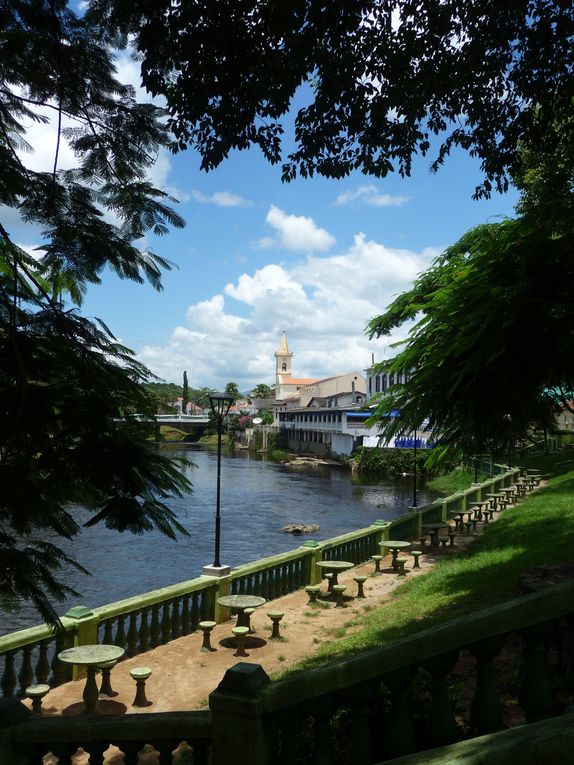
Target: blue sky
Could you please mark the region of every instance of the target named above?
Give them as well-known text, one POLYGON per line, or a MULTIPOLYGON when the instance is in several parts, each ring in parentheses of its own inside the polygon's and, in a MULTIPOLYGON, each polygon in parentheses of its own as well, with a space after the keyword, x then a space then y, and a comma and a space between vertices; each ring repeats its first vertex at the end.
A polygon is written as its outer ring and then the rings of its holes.
MULTIPOLYGON (((180 382, 185 368, 191 387, 222 387, 231 380, 245 391, 260 382, 274 383, 275 356, 282 329, 286 329, 293 358, 293 375, 319 377, 365 368, 374 354, 377 361, 390 354, 388 338, 369 342, 363 332, 366 322, 385 308, 441 250, 474 225, 512 214, 517 195, 514 191, 476 203, 471 196, 481 177, 479 162, 457 151, 437 174, 429 173, 431 158, 416 158, 411 179, 402 179, 395 173, 380 181, 358 173, 338 182, 317 178, 282 184, 280 167, 271 167, 257 149, 235 154, 209 175, 199 171, 200 157, 192 150, 176 156, 161 154, 151 174, 154 182, 180 199, 177 209, 187 222, 186 228, 161 238, 150 236, 145 244, 177 265, 163 277, 164 291, 158 294, 149 286, 135 285, 107 273, 101 285, 89 289, 83 308, 85 315, 101 317, 153 372, 169 382, 180 382)), ((25 161, 39 168, 50 157, 53 127, 31 126, 29 140, 38 147, 34 157, 25 161)), ((38 244, 37 232, 16 225, 13 234, 20 245, 30 248, 38 244)), ((118 62, 119 77, 137 84, 137 66, 124 55, 118 62)), ((62 151, 62 164, 72 163, 74 158, 62 151)))

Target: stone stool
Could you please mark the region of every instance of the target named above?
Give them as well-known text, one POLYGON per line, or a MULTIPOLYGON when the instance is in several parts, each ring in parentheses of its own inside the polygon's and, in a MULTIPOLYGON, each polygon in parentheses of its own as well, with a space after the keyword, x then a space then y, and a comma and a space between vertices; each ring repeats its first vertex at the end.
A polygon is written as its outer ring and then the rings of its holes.
POLYGON ((328 584, 328 593, 332 592, 333 583, 333 579, 334 577, 333 573, 329 572, 324 575, 324 578, 327 580, 328 584))
POLYGON ((426 535, 424 536, 422 536, 419 540, 421 548, 423 551, 426 545, 427 537, 426 535))
POLYGON ((336 596, 336 607, 346 607, 343 598, 343 594, 346 589, 346 585, 333 585, 333 591, 336 596))
POLYGON ((245 608, 243 612, 244 614, 244 622, 243 626, 248 626, 250 634, 254 634, 255 630, 251 624, 251 617, 256 610, 253 608, 245 608))
POLYGON ((446 548, 448 541, 448 537, 441 537, 440 540, 440 542, 443 548, 446 548))
POLYGON ((471 521, 473 529, 473 533, 475 533, 477 529, 478 520, 476 519, 472 519, 471 521))
POLYGON ((399 576, 403 576, 406 575, 405 564, 406 564, 408 559, 400 557, 399 556, 396 560, 397 569, 398 573, 399 576))
POLYGON ((151 705, 151 703, 147 699, 145 691, 145 687, 146 681, 152 673, 152 669, 145 667, 138 667, 130 670, 130 675, 136 682, 136 694, 132 706, 143 707, 151 705))
POLYGON ((310 605, 317 602, 317 598, 320 593, 320 586, 316 585, 310 585, 305 587, 305 590, 309 597, 308 605, 310 605))
POLYGON ((198 626, 202 630, 203 634, 203 641, 199 652, 211 652, 216 650, 211 646, 210 637, 211 632, 216 625, 216 621, 201 621, 198 626))
POLYGON ((237 642, 236 651, 233 655, 236 657, 246 657, 249 655, 245 649, 245 639, 249 633, 249 627, 243 626, 233 627, 232 630, 237 642))
POLYGON ((36 714, 41 714, 42 710, 42 699, 50 690, 50 686, 46 684, 37 684, 26 687, 25 692, 26 696, 32 700, 32 711, 36 714))
POLYGON ((381 572, 380 564, 383 557, 382 555, 372 555, 371 558, 375 563, 374 576, 379 575, 383 572, 381 572))
POLYGON ((455 514, 454 514, 453 518, 455 522, 455 530, 463 531, 463 527, 464 515, 461 513, 457 513, 455 514))
POLYGON ((365 598, 364 587, 364 583, 368 578, 365 576, 355 576, 354 579, 358 586, 357 598, 365 598))
POLYGON ((421 568, 419 560, 420 556, 423 554, 422 551, 415 550, 411 552, 411 553, 414 559, 413 568, 414 569, 419 569, 421 568))
POLYGON ((267 615, 271 620, 273 625, 271 634, 270 639, 281 639, 280 630, 279 624, 283 617, 285 613, 277 611, 269 612, 268 611, 267 615))
POLYGON ((455 546, 455 541, 456 533, 454 532, 448 532, 448 535, 447 535, 450 542, 449 546, 455 546))
POLYGON ((106 696, 111 697, 117 696, 119 694, 113 690, 111 686, 111 671, 117 663, 117 660, 113 660, 102 664, 98 667, 102 673, 102 679, 99 693, 106 696))
POLYGON ((471 529, 473 528, 473 524, 472 521, 468 521, 464 523, 464 524, 466 528, 466 534, 469 535, 471 534, 471 529))

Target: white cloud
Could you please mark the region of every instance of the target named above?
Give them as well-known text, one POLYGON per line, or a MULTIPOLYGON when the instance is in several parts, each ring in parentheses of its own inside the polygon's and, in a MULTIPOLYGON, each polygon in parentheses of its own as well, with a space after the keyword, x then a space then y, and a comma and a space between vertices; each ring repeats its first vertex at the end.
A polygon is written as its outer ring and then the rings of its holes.
POLYGON ((311 217, 290 215, 272 204, 266 217, 266 222, 277 231, 276 237, 265 237, 256 241, 253 245, 259 249, 265 249, 273 247, 279 247, 294 251, 307 253, 328 251, 335 243, 335 238, 324 229, 317 226, 311 217))
POLYGON ((356 190, 343 192, 338 195, 335 204, 338 205, 346 205, 352 202, 358 201, 368 205, 381 207, 400 206, 410 200, 407 196, 393 195, 382 193, 378 191, 374 184, 359 186, 356 190))
POLYGON ((192 196, 194 200, 202 204, 213 204, 223 208, 240 207, 247 207, 253 205, 250 201, 238 195, 228 191, 215 192, 209 196, 207 196, 197 190, 192 190, 192 196))
POLYGON ((333 255, 308 255, 292 266, 270 264, 240 277, 224 287, 222 293, 188 307, 186 325, 176 327, 164 345, 142 347, 137 356, 156 373, 167 380, 179 381, 182 369, 187 369, 192 386, 211 386, 222 389, 229 380, 237 381, 240 390, 248 390, 260 382, 274 383, 275 357, 282 330, 286 329, 293 358, 293 374, 304 377, 322 377, 364 368, 370 364, 372 352, 378 361, 394 352, 388 348, 392 342, 407 337, 408 328, 403 327, 391 337, 370 341, 363 331, 370 318, 383 312, 394 296, 407 289, 419 273, 427 267, 435 251, 430 247, 423 253, 389 248, 358 233, 346 251, 333 255))

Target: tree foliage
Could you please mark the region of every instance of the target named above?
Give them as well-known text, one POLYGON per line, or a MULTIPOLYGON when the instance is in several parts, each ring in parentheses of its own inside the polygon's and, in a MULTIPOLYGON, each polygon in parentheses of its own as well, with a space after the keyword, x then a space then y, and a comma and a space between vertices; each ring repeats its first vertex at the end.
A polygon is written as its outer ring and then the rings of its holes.
POLYGON ((260 383, 252 389, 250 393, 251 397, 261 399, 271 399, 275 398, 275 388, 264 383, 260 383))
POLYGON ((142 385, 152 377, 101 321, 89 321, 76 310, 88 283, 98 283, 102 270, 108 266, 120 276, 140 282, 146 279, 159 290, 161 269, 170 265, 150 250, 142 250, 136 243, 148 232, 159 234, 184 223, 168 205, 168 196, 148 182, 147 173, 170 138, 160 110, 149 104, 136 103, 133 88, 116 80, 112 56, 85 19, 77 17, 63 0, 14 0, 0 5, 0 287, 0 605, 13 608, 22 597, 32 601, 46 620, 56 620, 55 601, 71 591, 57 576, 62 565, 79 565, 63 554, 53 540, 75 537, 80 531, 73 507, 81 504, 92 513, 87 525, 103 523, 109 528, 138 534, 155 529, 171 537, 185 532, 165 502, 168 496, 189 491, 191 487, 171 460, 148 448, 134 412, 153 418, 156 403, 142 385), (26 126, 46 122, 52 114, 57 130, 56 147, 48 169, 32 170, 25 153, 35 150, 26 141, 26 126), (16 217, 29 225, 39 245, 34 259, 13 243, 8 222, 16 217), (60 168, 60 153, 65 140, 72 148, 78 163, 71 169, 60 168))
POLYGON ((460 446, 468 454, 484 448, 495 449, 527 434, 531 426, 549 427, 561 405, 567 405, 574 390, 574 218, 571 214, 574 204, 574 120, 567 114, 553 127, 554 153, 547 154, 534 144, 523 145, 523 163, 517 180, 522 192, 516 219, 480 226, 466 233, 454 246, 448 248, 415 283, 412 289, 400 295, 381 316, 376 317, 367 325, 370 337, 384 335, 405 322, 416 321, 406 344, 390 365, 389 372, 410 372, 408 385, 395 385, 380 402, 375 416, 381 417, 387 437, 405 428, 419 427, 426 418, 441 441, 453 447, 460 446), (385 410, 400 408, 403 418, 393 421, 384 420, 385 410))
POLYGON ((225 387, 225 392, 233 396, 234 400, 238 399, 241 395, 238 388, 237 384, 234 382, 228 382, 225 387))
POLYGON ((291 3, 217 0, 178 4, 167 0, 91 0, 89 14, 92 22, 104 29, 107 41, 122 45, 129 31, 142 61, 143 81, 150 92, 165 96, 178 149, 192 145, 201 152, 203 169, 216 168, 232 149, 259 146, 271 163, 283 162, 283 179, 317 174, 338 179, 357 169, 380 178, 395 170, 409 175, 414 154, 427 154, 434 140, 438 147, 432 167, 440 166, 453 147, 462 147, 481 159, 484 181, 475 194, 488 195, 493 187, 506 189, 509 171, 516 169, 520 141, 545 141, 546 130, 571 94, 574 59, 574 12, 570 0, 447 0, 358 0, 327 4, 319 0, 295 0, 291 3), (285 156, 282 145, 288 113, 300 85, 306 85, 305 102, 296 112, 293 150, 285 156))

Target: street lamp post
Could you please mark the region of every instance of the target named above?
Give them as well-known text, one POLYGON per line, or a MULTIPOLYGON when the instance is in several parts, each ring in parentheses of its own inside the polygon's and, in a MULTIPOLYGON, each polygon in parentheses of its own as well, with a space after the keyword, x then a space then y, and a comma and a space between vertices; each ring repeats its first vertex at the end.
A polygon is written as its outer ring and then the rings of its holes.
POLYGON ((415 426, 414 433, 414 454, 413 493, 413 502, 412 507, 415 508, 417 507, 417 431, 415 426))
POLYGON ((209 397, 210 406, 217 423, 217 476, 215 530, 215 549, 213 565, 204 567, 203 573, 207 575, 224 576, 230 573, 230 566, 222 566, 220 560, 221 521, 220 506, 221 459, 222 433, 222 424, 234 400, 232 395, 225 392, 211 394, 209 397))

